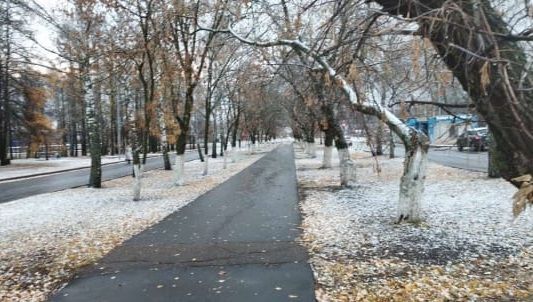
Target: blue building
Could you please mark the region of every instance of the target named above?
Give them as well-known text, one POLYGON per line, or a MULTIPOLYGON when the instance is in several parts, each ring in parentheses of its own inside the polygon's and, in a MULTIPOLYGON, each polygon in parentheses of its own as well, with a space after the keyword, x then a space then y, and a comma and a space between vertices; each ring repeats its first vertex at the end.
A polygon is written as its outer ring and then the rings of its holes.
POLYGON ((476 128, 481 126, 479 119, 476 115, 468 114, 460 114, 456 115, 441 115, 422 119, 413 117, 406 120, 407 125, 425 133, 429 138, 431 144, 445 144, 454 143, 458 136, 464 132, 467 128, 476 128))

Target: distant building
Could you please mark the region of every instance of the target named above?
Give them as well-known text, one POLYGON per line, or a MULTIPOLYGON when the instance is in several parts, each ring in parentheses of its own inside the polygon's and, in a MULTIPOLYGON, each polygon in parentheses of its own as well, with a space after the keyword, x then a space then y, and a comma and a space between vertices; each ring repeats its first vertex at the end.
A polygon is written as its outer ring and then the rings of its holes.
POLYGON ((474 128, 483 126, 476 115, 468 114, 459 114, 457 115, 442 115, 425 118, 409 118, 405 121, 407 125, 423 132, 429 137, 430 143, 435 144, 455 144, 456 138, 469 128, 474 128))

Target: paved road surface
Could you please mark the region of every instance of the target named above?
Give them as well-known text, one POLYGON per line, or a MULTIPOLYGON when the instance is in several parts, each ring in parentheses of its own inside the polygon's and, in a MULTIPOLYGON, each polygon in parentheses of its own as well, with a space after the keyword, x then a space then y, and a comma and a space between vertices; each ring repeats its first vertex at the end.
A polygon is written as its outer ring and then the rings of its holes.
MULTIPOLYGON (((446 166, 481 172, 488 172, 488 152, 478 152, 468 151, 460 152, 455 148, 440 148, 442 149, 434 148, 430 148, 429 155, 429 160, 446 166)), ((402 147, 398 147, 394 150, 398 156, 404 156, 404 150, 403 145, 402 147)))
MULTIPOLYGON (((83 186, 88 184, 90 168, 83 169, 37 177, 24 179, 13 181, 0 182, 0 203, 6 202, 17 199, 39 194, 57 191, 75 187, 83 186)), ((125 163, 124 162, 102 166, 102 175, 104 181, 121 177, 131 175, 132 166, 125 163)), ((145 171, 161 168, 163 167, 163 158, 160 156, 147 158, 147 162, 145 166, 145 171)), ((192 160, 197 158, 197 152, 189 152, 185 154, 187 160, 192 160)))
POLYGON ((295 242, 300 233, 298 227, 300 223, 296 177, 292 146, 283 145, 229 180, 130 240, 84 271, 65 288, 53 297, 51 301, 117 301, 229 301, 233 302, 248 301, 315 301, 313 275, 307 260, 306 250, 295 242))

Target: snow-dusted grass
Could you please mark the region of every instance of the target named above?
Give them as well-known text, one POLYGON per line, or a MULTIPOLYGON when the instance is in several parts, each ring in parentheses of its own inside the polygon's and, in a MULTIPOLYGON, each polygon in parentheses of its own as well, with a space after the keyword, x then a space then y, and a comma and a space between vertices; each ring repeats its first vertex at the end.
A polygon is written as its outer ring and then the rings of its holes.
POLYGON ((210 159, 209 176, 202 176, 203 165, 200 161, 186 162, 185 167, 185 185, 180 187, 174 186, 174 171, 155 170, 144 173, 140 202, 132 202, 132 177, 125 177, 104 183, 104 189, 79 188, 29 197, 0 205, 0 301, 44 301, 49 294, 71 278, 75 270, 100 258, 117 245, 192 201, 202 194, 223 182, 257 160, 276 145, 263 145, 261 154, 249 155, 244 151, 239 153, 237 162, 228 164, 227 169, 223 169, 223 158, 210 159))
POLYGON ((516 189, 502 179, 488 179, 485 174, 465 171, 430 163, 428 167, 428 176, 423 196, 425 221, 418 225, 396 224, 399 183, 403 159, 379 158, 377 162, 365 153, 358 153, 353 155, 357 168, 357 185, 350 189, 339 189, 338 184, 338 166, 334 160, 334 169, 319 169, 322 158, 309 159, 297 151, 297 172, 302 198, 301 205, 304 215, 302 240, 311 252, 311 261, 317 281, 317 295, 320 301, 447 301, 524 300, 533 298, 533 215, 530 209, 515 220, 512 215, 512 196, 516 189), (377 167, 381 167, 381 174, 376 174, 377 167))
MULTIPOLYGON (((30 176, 35 174, 46 173, 77 168, 90 167, 91 161, 89 156, 78 157, 67 157, 57 158, 51 157, 47 160, 43 158, 16 159, 12 160, 10 165, 4 166, 0 166, 0 181, 8 178, 30 176)), ((105 164, 117 162, 124 162, 124 156, 102 156, 102 164, 105 164)), ((161 154, 151 154, 148 156, 158 156, 161 154)))

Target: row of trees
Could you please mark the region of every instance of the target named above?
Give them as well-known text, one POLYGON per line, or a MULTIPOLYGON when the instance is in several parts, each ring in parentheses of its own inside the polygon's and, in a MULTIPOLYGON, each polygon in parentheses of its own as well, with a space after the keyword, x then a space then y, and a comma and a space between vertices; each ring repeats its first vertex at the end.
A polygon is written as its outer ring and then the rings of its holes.
MULTIPOLYGON (((175 172, 177 185, 183 184, 184 153, 188 142, 203 137, 204 153, 209 151, 208 141, 213 141, 211 155, 217 156, 216 141, 235 146, 240 137, 248 137, 252 142, 276 136, 285 125, 291 127, 294 137, 306 141, 308 154, 313 155, 315 137, 323 132, 326 146, 323 167, 330 167, 333 145, 337 148, 341 161, 341 185, 351 185, 356 179, 346 137, 347 124, 376 137, 368 140, 377 154, 383 153, 385 127, 401 139, 406 149, 405 169, 401 181, 398 220, 415 221, 420 219, 420 205, 429 142, 424 134, 406 126, 403 121, 413 106, 436 106, 450 113, 455 109, 474 110, 486 120, 494 136, 497 151, 494 159, 502 176, 509 181, 533 171, 532 96, 530 45, 530 8, 527 1, 512 6, 488 0, 438 1, 395 0, 373 1, 351 0, 329 1, 125 0, 69 0, 57 21, 23 1, 16 2, 17 9, 34 11, 51 23, 58 32, 58 54, 62 59, 62 66, 45 77, 48 90, 55 101, 55 113, 62 144, 70 146, 69 154, 76 155, 79 143, 83 153, 92 156, 91 186, 99 187, 101 183, 100 158, 102 154, 123 152, 130 145, 134 153, 135 175, 139 179, 148 152, 162 150, 166 169, 171 169, 169 151, 176 150, 175 172), (504 9, 496 11, 498 3, 504 9)), ((31 77, 15 72, 10 48, 2 47, 3 86, 21 92, 19 97, 7 96, 2 99, 1 158, 7 164, 7 144, 14 127, 10 118, 15 100, 33 100, 32 112, 43 111, 36 85, 17 86, 9 83, 9 78, 33 84, 31 77)), ((9 38, 15 25, 7 16, 3 23, 9 38)), ((34 124, 46 130, 46 123, 34 117, 34 124)), ((13 10, 6 6, 3 15, 13 10)))
MULTIPOLYGON (((92 155, 91 187, 99 187, 101 183, 100 158, 102 154, 124 153, 129 145, 133 149, 135 163, 139 168, 146 160, 147 153, 159 151, 164 153, 165 169, 172 168, 168 154, 171 149, 176 151, 176 183, 182 184, 183 155, 187 144, 194 144, 203 138, 205 153, 209 153, 208 142, 213 141, 211 155, 217 157, 217 141, 222 143, 224 150, 230 143, 234 148, 244 138, 254 141, 274 137, 282 125, 281 120, 263 115, 270 106, 248 81, 251 73, 258 71, 252 57, 239 49, 239 43, 197 29, 197 20, 201 18, 213 26, 220 26, 224 9, 221 3, 184 3, 169 1, 88 1, 76 0, 61 8, 55 19, 31 1, 10 4, 21 12, 36 14, 46 19, 58 33, 56 54, 61 60, 60 68, 49 66, 46 74, 32 68, 37 58, 31 58, 22 68, 39 76, 40 102, 34 97, 28 100, 39 103, 40 107, 32 109, 41 115, 31 119, 26 116, 20 119, 28 123, 38 123, 41 137, 29 137, 17 130, 21 124, 8 124, 12 119, 2 119, 3 164, 8 164, 8 146, 16 138, 24 138, 24 143, 37 147, 46 143, 43 138, 62 146, 61 155, 92 155), (48 106, 47 113, 56 124, 53 132, 45 116, 44 99, 54 100, 48 106)), ((7 115, 19 111, 9 109, 20 99, 12 95, 3 99, 1 113, 7 115)), ((14 78, 20 77, 16 71, 12 68, 4 73, 14 78)), ((30 33, 20 41, 33 39, 30 33)), ((7 20, 3 25, 8 29, 10 24, 7 20)))
MULTIPOLYGON (((384 122, 402 141, 406 150, 404 170, 400 185, 399 220, 415 221, 420 219, 420 203, 423 187, 428 146, 428 139, 424 134, 408 127, 385 104, 388 98, 401 97, 399 89, 413 89, 409 94, 412 99, 437 89, 444 96, 452 78, 456 78, 478 112, 488 123, 496 144, 495 161, 502 177, 513 182, 519 176, 531 174, 533 161, 531 129, 533 125, 531 106, 533 99, 531 95, 531 58, 527 58, 528 41, 532 41, 530 27, 519 27, 525 24, 529 26, 531 8, 526 1, 524 10, 515 10, 516 5, 498 12, 490 1, 374 1, 377 5, 354 1, 295 3, 282 0, 276 3, 259 1, 248 6, 246 17, 235 18, 226 28, 204 28, 208 31, 232 36, 242 43, 259 48, 281 48, 285 50, 274 53, 275 60, 306 75, 309 88, 316 102, 306 102, 305 87, 295 88, 295 93, 307 107, 307 117, 311 120, 306 127, 310 144, 314 137, 312 133, 319 111, 321 118, 321 128, 339 141, 337 147, 341 156, 341 173, 351 176, 349 160, 344 160, 343 134, 333 111, 335 101, 326 98, 337 98, 335 93, 342 92, 352 109, 377 118, 381 127, 384 122), (400 57, 393 64, 389 57, 394 57, 395 45, 383 51, 383 42, 391 41, 385 35, 405 36, 400 42, 411 42, 411 47, 399 55, 411 54, 410 69, 404 73, 387 74, 390 69, 398 72, 403 64, 400 57), (507 27, 506 13, 508 18, 518 20, 513 28, 507 27), (425 68, 424 75, 420 67, 421 63, 425 68), (328 85, 334 89, 329 94, 328 85), (435 86, 434 77, 440 82, 435 86)), ((446 107, 451 104, 430 101, 426 103, 446 107)), ((295 82, 288 79, 293 87, 295 82)), ((241 16, 238 11, 232 13, 241 16)), ((471 104, 462 104, 464 108, 471 104)))

